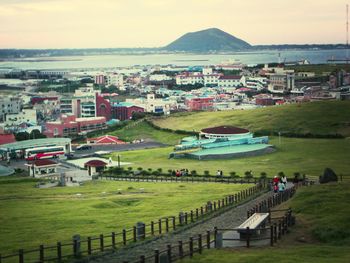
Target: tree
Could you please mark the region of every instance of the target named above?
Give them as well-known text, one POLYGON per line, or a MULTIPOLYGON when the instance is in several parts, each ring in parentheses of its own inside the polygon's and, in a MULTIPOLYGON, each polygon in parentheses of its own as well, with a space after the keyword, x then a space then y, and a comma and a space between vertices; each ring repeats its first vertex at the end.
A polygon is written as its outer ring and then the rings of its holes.
POLYGON ((245 174, 245 179, 249 179, 254 177, 253 176, 252 171, 247 171, 243 174, 245 174))
POLYGON ((260 175, 260 179, 266 179, 267 177, 267 173, 265 172, 261 172, 260 175))

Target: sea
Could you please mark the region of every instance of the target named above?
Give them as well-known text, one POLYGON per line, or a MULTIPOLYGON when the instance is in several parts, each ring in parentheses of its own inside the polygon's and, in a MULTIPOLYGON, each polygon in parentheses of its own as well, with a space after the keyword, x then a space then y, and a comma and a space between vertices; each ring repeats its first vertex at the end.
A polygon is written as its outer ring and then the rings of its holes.
POLYGON ((348 51, 344 49, 324 50, 313 49, 315 50, 269 50, 259 51, 239 52, 220 54, 191 54, 187 53, 161 54, 114 54, 94 55, 62 57, 41 57, 6 60, 0 61, 0 68, 12 68, 26 70, 32 69, 35 70, 41 70, 45 69, 50 70, 80 70, 88 69, 93 70, 100 69, 137 66, 155 65, 199 66, 212 65, 218 64, 224 61, 238 60, 243 63, 248 65, 252 65, 268 63, 297 61, 306 59, 312 64, 321 64, 326 63, 330 59, 345 59, 348 55, 348 51))

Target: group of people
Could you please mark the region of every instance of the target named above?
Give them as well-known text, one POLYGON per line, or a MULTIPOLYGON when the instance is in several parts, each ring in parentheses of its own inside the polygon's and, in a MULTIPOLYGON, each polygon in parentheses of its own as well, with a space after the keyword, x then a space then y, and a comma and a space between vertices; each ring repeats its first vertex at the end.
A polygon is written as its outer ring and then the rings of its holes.
POLYGON ((223 176, 223 171, 221 170, 217 170, 217 177, 222 178, 223 176))
POLYGON ((281 192, 282 192, 286 189, 287 183, 287 178, 284 174, 282 177, 274 176, 272 183, 274 193, 281 192))
POLYGON ((173 170, 172 175, 175 175, 176 177, 187 176, 189 173, 188 169, 183 169, 179 170, 173 170))

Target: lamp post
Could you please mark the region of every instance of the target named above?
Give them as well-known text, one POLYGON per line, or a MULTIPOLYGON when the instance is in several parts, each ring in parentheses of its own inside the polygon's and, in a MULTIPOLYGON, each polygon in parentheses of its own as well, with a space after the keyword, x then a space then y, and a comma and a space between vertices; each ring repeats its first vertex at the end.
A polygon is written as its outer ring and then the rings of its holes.
POLYGON ((279 145, 281 145, 281 132, 280 131, 278 132, 279 138, 279 145))

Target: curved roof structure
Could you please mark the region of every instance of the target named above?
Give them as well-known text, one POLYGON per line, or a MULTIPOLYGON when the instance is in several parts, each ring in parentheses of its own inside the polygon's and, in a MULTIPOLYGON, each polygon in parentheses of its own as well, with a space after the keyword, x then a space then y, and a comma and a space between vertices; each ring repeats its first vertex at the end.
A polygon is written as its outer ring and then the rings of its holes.
POLYGON ((202 133, 211 134, 226 134, 224 135, 233 134, 244 134, 249 133, 249 130, 242 128, 231 126, 218 126, 216 127, 206 128, 201 130, 202 133))
POLYGON ((6 176, 10 175, 14 173, 14 169, 12 169, 12 168, 1 165, 0 166, 0 176, 6 176))
POLYGON ((85 166, 96 167, 103 167, 107 165, 108 164, 100 160, 91 160, 87 162, 83 165, 85 166))
POLYGON ((43 139, 38 139, 19 141, 13 143, 5 144, 4 144, 0 146, 0 151, 13 151, 25 149, 30 148, 61 145, 66 145, 71 143, 71 139, 67 138, 41 138, 43 139))

